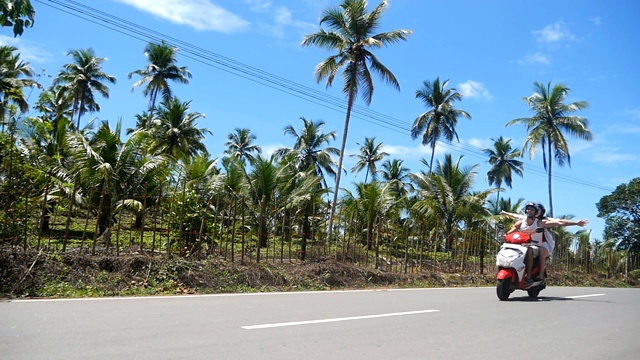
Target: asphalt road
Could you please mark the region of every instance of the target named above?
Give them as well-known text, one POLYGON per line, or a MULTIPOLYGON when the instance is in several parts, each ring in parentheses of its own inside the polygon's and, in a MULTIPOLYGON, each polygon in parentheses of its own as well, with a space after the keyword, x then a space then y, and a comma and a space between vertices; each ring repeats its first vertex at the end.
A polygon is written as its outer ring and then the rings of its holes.
POLYGON ((530 300, 524 291, 516 291, 507 302, 498 301, 494 288, 469 288, 277 293, 195 296, 53 300, 24 300, 0 302, 0 359, 352 359, 640 359, 640 289, 580 288, 550 287, 543 291, 539 300, 530 300))

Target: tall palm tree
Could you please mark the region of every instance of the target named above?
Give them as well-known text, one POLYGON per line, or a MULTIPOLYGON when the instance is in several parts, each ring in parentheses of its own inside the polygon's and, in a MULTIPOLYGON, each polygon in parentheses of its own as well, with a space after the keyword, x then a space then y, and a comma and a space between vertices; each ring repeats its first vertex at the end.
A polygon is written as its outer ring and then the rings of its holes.
POLYGON ((145 48, 145 55, 149 62, 146 68, 137 70, 132 72, 127 75, 130 80, 134 74, 142 77, 132 86, 132 91, 137 87, 146 84, 143 90, 143 96, 149 96, 149 113, 153 115, 158 94, 161 93, 164 101, 168 101, 173 95, 168 83, 170 81, 175 81, 182 84, 188 84, 189 80, 192 76, 186 67, 177 67, 176 62, 177 48, 169 45, 164 40, 159 43, 149 43, 145 48))
POLYGON ((352 156, 357 156, 359 160, 351 170, 357 174, 364 169, 366 169, 365 178, 364 182, 367 183, 368 174, 372 173, 372 179, 376 180, 377 167, 376 163, 382 160, 389 155, 388 153, 381 151, 383 144, 381 143, 375 144, 375 138, 371 138, 365 137, 365 142, 360 148, 360 153, 351 155, 352 156))
POLYGON ((454 108, 454 102, 462 100, 462 95, 454 88, 447 89, 448 79, 442 85, 438 76, 434 82, 424 81, 422 88, 416 91, 415 97, 422 100, 428 111, 422 114, 415 119, 411 131, 412 138, 415 139, 421 135, 423 145, 429 144, 432 150, 431 159, 429 163, 429 171, 431 172, 435 152, 436 144, 439 139, 444 137, 447 141, 451 142, 454 138, 459 141, 456 129, 458 118, 462 116, 471 120, 471 116, 465 111, 454 108))
POLYGON ((321 14, 319 31, 305 36, 302 43, 303 46, 315 45, 336 52, 317 65, 315 71, 317 83, 326 79, 326 86, 330 87, 339 71, 344 68, 343 77, 344 82, 342 91, 347 99, 347 108, 345 120, 333 201, 329 220, 328 239, 332 238, 333 217, 336 209, 344 155, 351 113, 356 98, 359 93, 368 106, 371 102, 374 89, 370 69, 379 75, 388 84, 399 90, 399 84, 394 74, 380 62, 370 49, 379 48, 405 39, 413 32, 409 30, 397 30, 375 34, 380 25, 381 19, 388 6, 388 1, 383 1, 370 12, 367 12, 367 0, 344 0, 339 6, 326 9, 321 14), (327 25, 328 31, 321 27, 327 25))
POLYGON ((499 203, 501 184, 504 181, 506 185, 512 188, 512 174, 514 173, 522 177, 523 175, 523 162, 516 159, 521 157, 521 151, 513 149, 510 144, 511 140, 512 139, 506 140, 501 135, 497 140, 493 139, 494 143, 493 149, 486 148, 482 150, 489 158, 488 162, 492 165, 491 169, 487 172, 487 180, 490 186, 495 184, 497 189, 497 198, 499 203))
POLYGON ((260 146, 252 144, 255 139, 256 141, 256 136, 252 134, 250 129, 246 128, 236 128, 234 133, 227 134, 228 141, 225 144, 226 148, 225 153, 231 157, 237 159, 243 163, 247 160, 251 163, 255 158, 255 154, 260 154, 262 151, 260 146))
POLYGON ((202 142, 205 138, 205 135, 211 133, 208 129, 196 127, 196 121, 205 115, 197 112, 189 112, 191 102, 182 102, 177 98, 173 98, 163 102, 161 108, 159 108, 151 129, 153 140, 151 145, 150 152, 155 153, 160 153, 173 156, 176 160, 182 157, 191 157, 200 154, 208 154, 206 147, 202 142))
POLYGON ((77 115, 77 120, 76 128, 80 130, 80 120, 82 115, 87 112, 100 111, 100 105, 95 101, 94 92, 101 94, 105 98, 109 99, 109 87, 104 83, 116 84, 116 78, 103 72, 101 65, 107 59, 96 57, 94 50, 90 48, 83 50, 72 50, 67 54, 72 57, 73 62, 65 65, 58 75, 53 81, 53 85, 63 85, 61 95, 72 104, 72 113, 77 115))
POLYGON ((577 101, 566 105, 565 101, 570 91, 568 87, 559 83, 552 86, 551 82, 545 85, 535 81, 534 86, 534 94, 523 99, 535 114, 531 117, 514 119, 508 122, 506 126, 517 124, 526 126, 528 135, 522 149, 523 154, 528 148, 530 157, 532 160, 539 145, 543 151, 543 163, 548 175, 549 211, 550 216, 553 217, 552 186, 552 166, 553 158, 561 167, 566 162, 570 165, 571 160, 568 143, 563 133, 564 132, 576 138, 589 141, 593 140, 593 135, 588 126, 588 119, 570 114, 585 109, 590 105, 585 101, 577 101))

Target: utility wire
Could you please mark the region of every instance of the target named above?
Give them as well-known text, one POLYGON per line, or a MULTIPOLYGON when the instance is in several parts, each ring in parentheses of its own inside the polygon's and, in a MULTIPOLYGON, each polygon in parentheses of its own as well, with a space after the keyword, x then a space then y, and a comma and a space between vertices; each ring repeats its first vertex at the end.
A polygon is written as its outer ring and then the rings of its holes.
MULTIPOLYGON (((33 0, 41 4, 119 33, 147 43, 164 41, 169 45, 177 47, 185 57, 206 65, 273 89, 333 110, 337 112, 344 113, 347 107, 345 100, 297 83, 254 67, 245 64, 184 41, 145 27, 72 0, 33 0)), ((375 124, 389 130, 404 134, 409 135, 413 124, 354 103, 352 110, 352 117, 375 124)), ((454 143, 438 141, 439 145, 448 149, 455 150, 486 161, 487 158, 482 149, 467 143, 454 143)), ((560 181, 611 192, 615 189, 557 173, 552 176, 560 181)), ((538 176, 547 177, 546 170, 535 165, 531 165, 526 168, 528 172, 538 176)))

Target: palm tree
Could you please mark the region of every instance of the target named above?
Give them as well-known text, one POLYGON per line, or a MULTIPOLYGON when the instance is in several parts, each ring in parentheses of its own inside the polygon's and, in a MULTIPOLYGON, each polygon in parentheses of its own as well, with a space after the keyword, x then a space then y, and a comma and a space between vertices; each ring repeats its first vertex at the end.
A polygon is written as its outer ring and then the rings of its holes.
POLYGON ((434 214, 442 226, 440 230, 446 242, 446 248, 451 249, 455 238, 465 223, 469 219, 485 217, 490 214, 484 206, 487 198, 494 190, 492 189, 477 193, 471 192, 477 175, 478 166, 466 167, 461 166, 462 155, 457 161, 453 162, 451 154, 446 154, 443 162, 439 162, 435 171, 414 176, 417 184, 421 186, 418 195, 419 199, 412 208, 423 215, 434 214))
POLYGON ((324 147, 324 145, 335 139, 335 132, 323 133, 324 120, 314 121, 301 117, 303 124, 303 128, 300 133, 291 125, 287 125, 284 129, 284 134, 292 136, 295 140, 294 148, 283 148, 276 151, 275 156, 282 157, 292 154, 295 159, 295 167, 300 171, 306 171, 312 168, 316 175, 321 179, 321 183, 325 189, 327 187, 325 175, 336 176, 336 172, 334 169, 335 164, 330 156, 338 154, 339 150, 332 147, 324 147))
MULTIPOLYGON (((386 218, 393 218, 390 213, 393 208, 397 204, 395 195, 391 190, 389 184, 374 181, 370 183, 359 183, 355 184, 355 194, 347 191, 346 202, 355 205, 357 214, 360 221, 362 221, 364 227, 365 243, 368 250, 374 249, 375 242, 376 258, 378 258, 379 248, 379 243, 376 239, 374 243, 374 228, 381 229, 381 222, 386 218)), ((380 239, 380 233, 375 238, 380 239)))
POLYGON ((130 135, 134 133, 138 130, 147 130, 151 127, 153 118, 151 114, 147 111, 143 111, 141 114, 137 114, 135 115, 136 121, 136 126, 133 128, 127 128, 126 133, 128 135, 130 135))
POLYGON ((217 159, 210 159, 209 154, 202 154, 193 157, 181 164, 184 170, 182 207, 180 205, 180 230, 183 235, 181 240, 188 243, 189 248, 193 251, 197 251, 202 243, 202 238, 207 216, 207 209, 214 191, 221 189, 223 178, 217 179, 220 171, 217 167, 217 159), (190 216, 185 220, 185 214, 188 210, 190 216), (191 196, 187 197, 187 191, 191 196))
POLYGON ((381 151, 383 143, 375 144, 375 138, 371 138, 365 137, 365 142, 360 148, 360 154, 354 154, 350 156, 357 156, 359 160, 351 170, 357 174, 361 171, 366 168, 365 178, 364 182, 366 183, 369 172, 372 174, 372 179, 375 180, 377 171, 376 163, 380 161, 385 157, 389 155, 388 153, 381 151))
POLYGON ((318 196, 324 193, 322 190, 327 188, 325 173, 335 178, 336 174, 334 168, 335 164, 330 155, 337 155, 339 150, 332 147, 325 147, 330 141, 335 139, 335 132, 325 133, 322 132, 325 123, 322 121, 314 121, 301 117, 303 124, 303 128, 299 134, 293 126, 289 125, 284 128, 284 133, 292 136, 295 140, 294 148, 285 148, 277 150, 274 155, 284 159, 290 159, 294 168, 300 173, 312 172, 318 179, 316 191, 310 193, 312 196, 302 205, 303 211, 303 218, 302 251, 300 255, 301 260, 305 259, 307 241, 311 234, 311 224, 309 219, 313 214, 315 204, 318 196))
POLYGON ((564 103, 570 90, 567 86, 560 84, 552 86, 550 82, 546 85, 534 82, 534 94, 523 99, 535 114, 530 118, 519 118, 509 121, 506 126, 517 124, 527 126, 528 135, 522 149, 522 153, 529 149, 530 159, 534 157, 536 150, 539 144, 543 151, 543 163, 548 175, 549 215, 553 218, 552 185, 552 163, 554 158, 560 167, 566 162, 570 165, 571 158, 567 141, 563 134, 565 132, 579 139, 590 141, 594 138, 588 127, 588 119, 570 114, 588 107, 588 102, 578 101, 568 104, 564 103))
POLYGON ((410 180, 410 169, 403 166, 403 160, 397 159, 387 160, 382 164, 382 168, 379 172, 385 182, 389 183, 392 190, 397 198, 403 198, 413 191, 413 186, 410 180))
POLYGON ((252 134, 250 129, 244 128, 236 128, 235 133, 231 133, 227 135, 228 140, 225 144, 226 148, 225 153, 232 158, 237 159, 244 164, 246 159, 247 160, 252 163, 255 158, 254 154, 260 154, 262 151, 260 146, 251 144, 256 139, 256 135, 252 134))
POLYGON ((196 128, 196 121, 201 118, 204 118, 204 114, 189 111, 191 101, 182 102, 177 98, 172 98, 167 101, 163 101, 162 105, 153 121, 151 130, 153 138, 150 150, 151 153, 160 153, 173 156, 176 159, 208 153, 206 147, 203 143, 206 134, 212 133, 205 128, 196 128))
POLYGON ((169 45, 164 40, 159 43, 149 43, 145 48, 145 55, 149 62, 146 68, 134 71, 127 75, 130 80, 133 75, 138 75, 142 78, 133 85, 132 91, 137 87, 146 84, 143 90, 143 96, 149 96, 149 113, 153 115, 158 93, 162 93, 163 100, 167 101, 172 97, 172 93, 168 83, 169 80, 184 84, 189 84, 188 79, 192 77, 191 73, 184 67, 178 67, 176 57, 178 49, 169 45))
POLYGON ((18 49, 12 46, 0 46, 0 122, 4 128, 4 121, 8 105, 11 103, 15 104, 21 112, 26 112, 29 107, 27 99, 22 91, 24 87, 43 87, 37 81, 33 80, 34 72, 28 63, 21 61, 19 53, 15 53, 18 49))
POLYGON ((512 173, 515 173, 521 177, 523 176, 523 162, 516 159, 521 157, 521 152, 513 149, 510 144, 511 139, 505 140, 501 135, 498 140, 492 139, 494 142, 494 148, 492 149, 487 148, 482 150, 489 158, 488 162, 492 165, 491 169, 487 172, 487 180, 490 186, 495 184, 497 189, 497 198, 499 203, 500 194, 500 190, 503 180, 508 187, 512 189, 512 173))
POLYGON ((148 173, 162 166, 167 160, 162 156, 148 157, 142 146, 142 137, 132 136, 125 143, 121 139, 121 122, 117 123, 115 129, 111 129, 107 121, 102 121, 97 130, 89 139, 79 132, 70 133, 66 140, 69 144, 70 157, 73 161, 74 171, 81 173, 80 177, 84 182, 84 194, 92 194, 88 200, 92 211, 95 211, 97 219, 94 237, 94 251, 97 234, 104 236, 104 240, 109 244, 110 232, 106 231, 111 227, 114 220, 113 216, 114 212, 128 208, 140 211, 143 205, 133 198, 140 195, 141 186, 148 173))
POLYGON ((326 9, 322 13, 319 24, 321 28, 318 32, 308 35, 303 39, 302 46, 314 45, 336 52, 317 65, 315 71, 317 83, 326 79, 326 86, 330 87, 339 71, 344 68, 343 76, 344 82, 342 91, 347 99, 347 108, 345 120, 333 201, 329 220, 328 239, 332 238, 333 224, 339 189, 345 148, 346 144, 351 113, 356 98, 359 93, 368 106, 371 102, 374 89, 370 69, 382 77, 386 83, 399 90, 399 84, 393 73, 381 63, 369 48, 379 48, 405 39, 413 32, 409 30, 398 30, 374 34, 380 25, 381 18, 388 6, 388 1, 383 1, 370 12, 366 12, 367 0, 344 0, 339 6, 326 9), (329 27, 328 31, 322 28, 323 23, 329 27))
MULTIPOLYGON (((284 177, 280 174, 286 170, 287 165, 281 166, 275 161, 275 155, 268 159, 264 158, 259 154, 252 164, 253 168, 250 174, 248 183, 252 202, 257 209, 256 219, 258 234, 258 247, 262 248, 268 245, 267 241, 269 232, 269 225, 271 222, 269 217, 271 206, 276 194, 276 190, 280 187, 284 177)), ((257 256, 257 261, 259 261, 259 250, 257 256)))
POLYGON ((61 96, 73 104, 72 109, 72 114, 77 114, 77 121, 76 128, 80 129, 80 118, 84 113, 89 112, 100 111, 100 105, 95 101, 94 92, 101 94, 105 98, 109 99, 109 90, 107 86, 104 82, 115 84, 116 78, 102 71, 101 64, 107 59, 96 57, 93 49, 90 48, 85 50, 72 50, 67 54, 73 58, 74 62, 64 65, 57 77, 53 81, 53 85, 63 85, 61 96))
POLYGON ((415 97, 422 100, 428 111, 422 114, 415 119, 411 131, 412 138, 415 139, 422 134, 422 145, 429 144, 432 150, 431 159, 429 163, 429 170, 431 173, 437 140, 443 137, 450 143, 454 138, 459 141, 456 129, 458 118, 461 116, 470 119, 472 118, 466 111, 455 109, 454 103, 462 99, 462 94, 458 92, 455 88, 446 89, 449 79, 441 84, 438 76, 434 82, 424 81, 422 88, 416 91, 415 97))

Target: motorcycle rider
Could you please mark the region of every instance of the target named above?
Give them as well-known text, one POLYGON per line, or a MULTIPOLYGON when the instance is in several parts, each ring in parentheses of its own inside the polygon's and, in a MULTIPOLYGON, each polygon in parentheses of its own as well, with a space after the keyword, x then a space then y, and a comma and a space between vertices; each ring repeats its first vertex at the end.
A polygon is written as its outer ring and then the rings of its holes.
MULTIPOLYGON (((539 256, 541 269, 540 274, 541 278, 536 280, 542 280, 546 266, 546 258, 550 253, 549 245, 548 240, 546 246, 543 242, 543 233, 537 233, 535 230, 540 227, 545 229, 553 227, 578 225, 579 226, 585 226, 590 222, 587 220, 582 220, 575 221, 564 219, 553 219, 544 217, 544 206, 538 203, 528 202, 525 206, 525 217, 515 214, 508 213, 504 211, 500 213, 509 216, 516 215, 519 219, 507 233, 508 234, 517 231, 521 231, 530 235, 533 243, 530 245, 525 258, 526 276, 525 285, 530 285, 534 282, 531 278, 531 274, 534 258, 539 256)), ((544 233, 550 233, 546 229, 544 233)))

